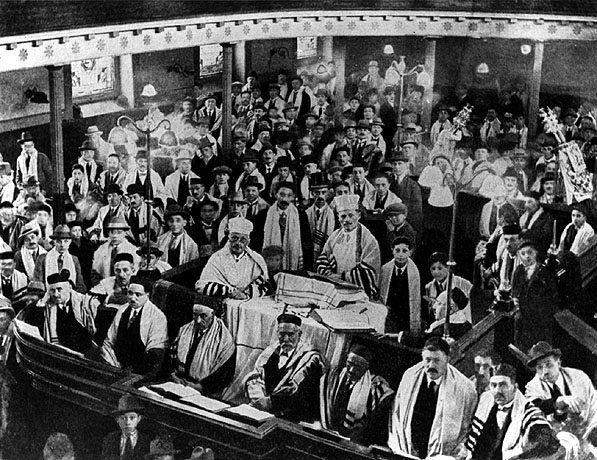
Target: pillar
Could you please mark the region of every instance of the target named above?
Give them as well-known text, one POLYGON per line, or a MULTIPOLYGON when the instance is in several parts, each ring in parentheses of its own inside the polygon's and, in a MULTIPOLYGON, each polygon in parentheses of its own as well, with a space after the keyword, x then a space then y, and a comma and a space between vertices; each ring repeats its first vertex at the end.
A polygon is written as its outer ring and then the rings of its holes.
POLYGON ((63 71, 63 66, 48 66, 49 78, 50 123, 51 158, 54 176, 51 181, 53 184, 53 190, 47 191, 54 195, 54 215, 58 223, 61 219, 64 201, 65 189, 64 164, 63 139, 61 102, 62 96, 61 90, 64 84, 63 71))
POLYGON ((333 45, 334 41, 333 37, 329 36, 325 36, 321 38, 322 42, 322 56, 325 63, 327 64, 327 62, 333 59, 333 45))
POLYGON ((222 145, 223 151, 226 155, 231 150, 232 144, 232 94, 231 87, 232 81, 234 45, 227 43, 222 44, 223 52, 222 92, 222 145))
POLYGON ((332 51, 332 60, 335 62, 336 72, 335 100, 337 101, 336 111, 340 115, 343 111, 345 83, 346 79, 345 77, 346 59, 346 42, 341 36, 333 42, 332 51))
POLYGON ((431 119, 432 109, 433 93, 435 66, 435 60, 437 39, 427 39, 425 43, 425 61, 424 63, 426 72, 430 75, 430 83, 428 87, 426 87, 423 97, 423 110, 421 119, 422 123, 422 127, 424 131, 429 131, 431 127, 431 119))
POLYGON ((193 66, 194 72, 193 74, 194 86, 201 86, 201 52, 200 47, 195 47, 193 50, 193 66))
POLYGON ((246 41, 241 41, 236 43, 235 44, 233 50, 233 62, 234 68, 233 75, 234 81, 239 81, 244 82, 246 79, 246 41))
POLYGON ((133 65, 132 54, 127 55, 122 55, 118 57, 119 61, 119 65, 120 87, 121 95, 127 99, 129 108, 135 107, 134 79, 133 74, 133 65))
POLYGON ((529 132, 529 138, 534 137, 537 132, 540 90, 543 58, 544 52, 544 42, 536 42, 534 49, 534 58, 532 74, 530 81, 529 114, 528 112, 529 132))
POLYGON ((72 71, 71 64, 63 66, 63 71, 64 95, 64 119, 73 119, 73 110, 72 71))

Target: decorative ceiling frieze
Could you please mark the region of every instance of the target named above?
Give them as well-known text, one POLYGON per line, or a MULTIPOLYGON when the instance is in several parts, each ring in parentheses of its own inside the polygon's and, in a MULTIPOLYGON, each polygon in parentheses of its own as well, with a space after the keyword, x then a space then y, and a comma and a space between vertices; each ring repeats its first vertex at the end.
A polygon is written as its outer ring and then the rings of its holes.
POLYGON ((272 13, 215 16, 111 26, 0 38, 0 72, 42 66, 63 64, 83 59, 150 52, 220 43, 306 36, 400 36, 494 38, 523 39, 532 41, 597 40, 597 19, 583 17, 523 15, 515 17, 497 13, 488 14, 455 12, 358 11, 351 13, 344 11, 321 11, 309 13, 288 11, 272 13))

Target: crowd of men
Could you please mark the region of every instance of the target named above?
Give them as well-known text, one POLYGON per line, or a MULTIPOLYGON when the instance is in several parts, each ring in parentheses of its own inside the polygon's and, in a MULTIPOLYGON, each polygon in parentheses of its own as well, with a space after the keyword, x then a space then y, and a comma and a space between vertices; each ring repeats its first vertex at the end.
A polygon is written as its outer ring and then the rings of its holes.
MULTIPOLYGON (((532 142, 513 93, 508 104, 489 108, 483 121, 470 119, 461 96, 459 106, 437 105, 437 116, 427 137, 415 119, 399 126, 398 89, 365 82, 342 111, 335 94, 306 86, 301 77, 280 73, 263 98, 256 74, 232 85, 232 151, 222 151, 222 113, 216 95, 183 99, 179 110, 165 116, 156 103, 148 102, 149 114, 141 121, 151 127, 168 118, 171 128, 156 130, 154 157, 173 164, 161 169, 149 164, 145 139, 139 139, 131 125, 113 128, 106 143, 96 125, 89 127, 67 181, 68 201, 57 206, 52 200, 54 167, 28 131, 21 134, 18 160, 0 163, 0 292, 17 310, 28 304, 28 321, 38 326, 43 339, 154 380, 165 377, 217 397, 235 376, 236 349, 229 331, 211 307, 194 305, 192 321, 180 329, 177 337, 168 337, 167 316, 149 299, 154 284, 168 269, 201 259, 205 264, 194 288, 202 295, 231 299, 247 299, 274 294, 279 271, 310 271, 359 286, 372 299, 388 307, 384 336, 423 349, 423 363, 405 373, 396 395, 384 379, 368 372, 372 351, 358 346, 349 353, 345 367, 328 372, 321 354, 301 339, 301 318, 286 313, 278 318, 278 341, 263 352, 245 381, 247 397, 254 406, 293 420, 311 419, 317 411, 322 425, 363 443, 389 444, 390 448, 422 457, 466 451, 474 458, 511 458, 527 445, 545 446, 545 418, 555 412, 536 400, 549 399, 549 380, 540 375, 529 400, 517 389, 515 371, 506 364, 497 367, 478 403, 474 384, 447 363, 449 348, 442 339, 446 317, 450 317, 452 339, 458 339, 472 328, 471 283, 508 294, 516 307, 516 345, 532 355, 538 343, 552 343, 553 316, 560 307, 570 307, 578 298, 577 259, 593 245, 592 200, 572 205, 570 224, 554 233, 553 219, 546 207, 563 201, 555 135, 543 134, 532 142), (487 199, 478 222, 479 241, 475 257, 477 280, 454 276, 450 293, 447 284, 450 262, 446 253, 456 192, 465 190, 487 199), (97 325, 98 312, 111 309, 115 314, 106 331, 97 325), (512 408, 506 425, 493 409, 500 406, 512 408), (383 429, 390 413, 390 433, 383 429), (320 378, 324 399, 318 400, 320 378)), ((592 168, 596 129, 592 114, 566 110, 560 127, 567 140, 578 142, 592 168)), ((561 393, 557 411, 576 414, 593 404, 588 388, 582 404, 569 398, 574 385, 561 393)))

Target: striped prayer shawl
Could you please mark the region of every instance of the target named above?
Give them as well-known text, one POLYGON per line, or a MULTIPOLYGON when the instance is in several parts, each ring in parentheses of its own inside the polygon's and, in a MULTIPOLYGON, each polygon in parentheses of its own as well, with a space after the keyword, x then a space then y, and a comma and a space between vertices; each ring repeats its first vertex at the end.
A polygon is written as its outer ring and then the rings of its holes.
MULTIPOLYGON (((502 444, 502 454, 503 460, 507 460, 519 455, 524 451, 528 432, 531 427, 538 424, 549 425, 541 410, 536 407, 533 403, 527 400, 519 390, 516 390, 514 401, 511 411, 511 420, 504 437, 502 444)), ((490 391, 486 391, 481 395, 479 403, 472 421, 470 432, 465 444, 466 449, 473 455, 478 440, 482 432, 488 417, 494 404, 494 398, 490 391)))

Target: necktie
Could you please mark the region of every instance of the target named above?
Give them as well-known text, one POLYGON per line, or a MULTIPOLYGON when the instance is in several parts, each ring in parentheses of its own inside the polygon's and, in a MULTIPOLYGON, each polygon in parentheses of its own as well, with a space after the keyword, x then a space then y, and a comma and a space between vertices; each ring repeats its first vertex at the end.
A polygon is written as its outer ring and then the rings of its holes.
POLYGON ((117 247, 113 247, 111 251, 110 260, 110 276, 113 276, 114 274, 114 260, 118 252, 118 248, 117 247))
POLYGON ((444 130, 444 126, 443 122, 440 126, 439 132, 442 132, 444 130))
POLYGON ((136 209, 132 209, 130 215, 130 221, 131 231, 136 237, 139 233, 139 217, 138 212, 136 209))
POLYGON ((429 384, 429 391, 430 395, 432 395, 435 400, 437 396, 437 384, 435 381, 431 381, 429 384))
POLYGON ((178 235, 174 235, 172 239, 170 244, 169 247, 170 250, 174 250, 178 247, 180 243, 180 239, 178 235))
POLYGON ((29 170, 30 162, 31 158, 28 154, 25 158, 26 168, 28 172, 29 170))
POLYGON ((297 96, 298 94, 296 90, 293 90, 293 94, 292 101, 294 105, 296 102, 297 96))
POLYGON ((511 280, 514 262, 514 258, 513 258, 508 255, 506 257, 506 258, 505 281, 506 279, 509 283, 511 280))
POLYGON ((320 106, 319 109, 319 116, 320 118, 323 114, 323 110, 324 111, 323 107, 320 106))
POLYGON ((488 121, 487 126, 485 133, 485 137, 486 139, 490 136, 489 135, 491 128, 491 122, 490 124, 488 121))
POLYGON ((550 388, 551 392, 552 398, 557 398, 561 396, 562 396, 562 391, 561 393, 560 389, 557 384, 552 384, 554 385, 550 388))
POLYGON ((316 220, 319 221, 321 217, 321 211, 320 209, 316 209, 316 220))
POLYGON ((12 283, 10 277, 2 277, 2 293, 6 298, 11 299, 12 299, 13 292, 13 288, 12 283))
POLYGON ((134 458, 134 449, 132 441, 132 435, 128 435, 126 439, 125 445, 122 457, 121 456, 122 460, 133 460, 134 458))
POLYGON ((286 228, 287 220, 287 216, 285 212, 281 212, 279 218, 279 224, 280 228, 281 240, 283 243, 286 228))
POLYGON ((252 219, 254 215, 254 205, 252 204, 250 204, 247 211, 247 219, 252 219))
POLYGON ((133 309, 131 309, 131 313, 130 314, 128 323, 127 328, 130 328, 132 325, 138 313, 137 310, 133 309))
POLYGON ((86 165, 86 170, 88 178, 91 180, 91 176, 92 166, 90 162, 89 161, 86 165))
POLYGON ((58 257, 57 264, 59 273, 63 268, 64 262, 64 255, 60 254, 58 257))
POLYGON ((444 284, 437 281, 434 282, 436 290, 436 295, 438 295, 444 291, 443 285, 444 284))

